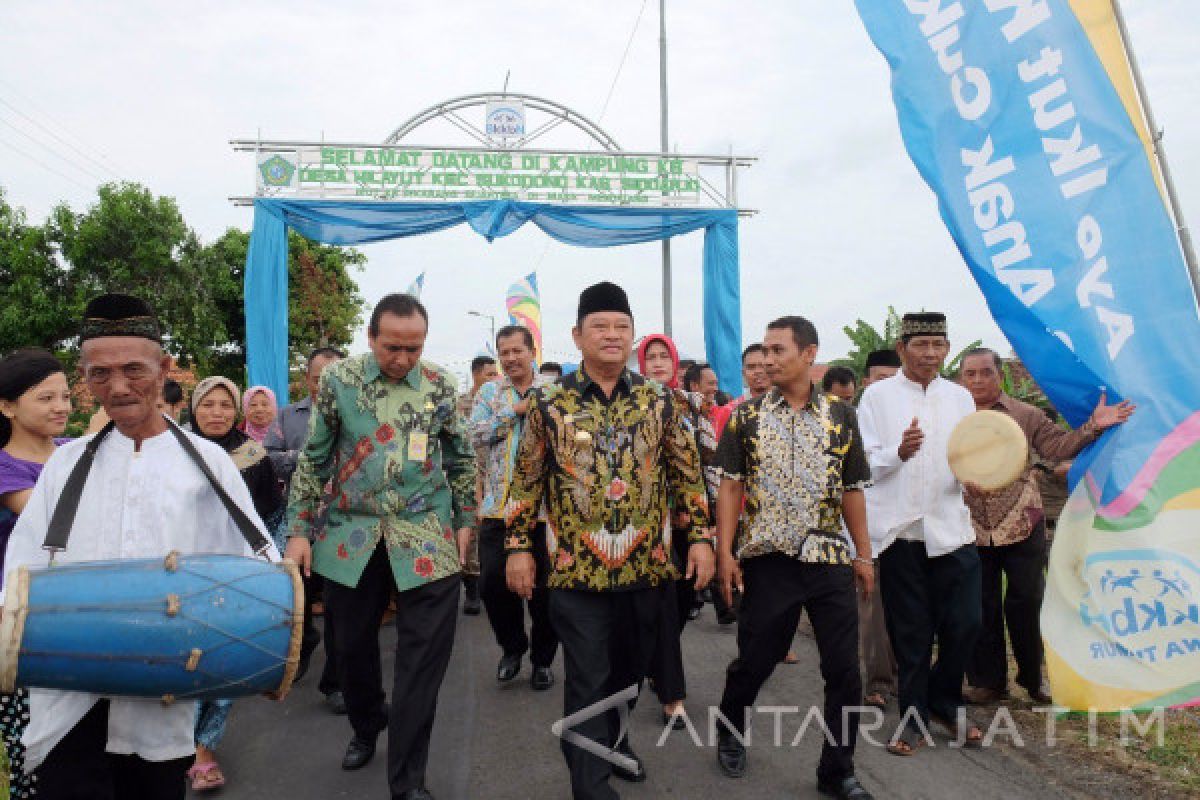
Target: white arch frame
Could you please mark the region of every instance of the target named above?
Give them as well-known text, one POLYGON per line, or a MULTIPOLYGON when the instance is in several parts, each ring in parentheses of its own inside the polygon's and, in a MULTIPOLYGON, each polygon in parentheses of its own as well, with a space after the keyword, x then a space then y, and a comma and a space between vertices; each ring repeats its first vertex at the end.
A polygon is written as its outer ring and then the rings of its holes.
POLYGON ((393 131, 384 141, 384 145, 395 145, 419 127, 438 118, 445 119, 489 149, 519 149, 527 147, 531 142, 564 123, 569 123, 595 141, 605 151, 619 151, 623 150, 613 137, 585 116, 562 104, 534 95, 506 92, 487 92, 460 96, 433 105, 416 114, 393 131), (535 109, 551 116, 549 120, 523 136, 509 139, 490 136, 481 128, 459 114, 461 110, 478 106, 486 107, 489 102, 501 102, 519 99, 526 107, 535 109))

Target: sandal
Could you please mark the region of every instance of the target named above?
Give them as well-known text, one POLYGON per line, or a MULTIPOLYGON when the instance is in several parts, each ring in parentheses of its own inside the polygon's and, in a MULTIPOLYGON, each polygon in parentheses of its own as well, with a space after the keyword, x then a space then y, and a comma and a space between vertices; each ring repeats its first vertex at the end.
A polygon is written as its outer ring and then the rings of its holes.
POLYGON ((225 779, 217 762, 213 761, 194 765, 186 773, 191 782, 191 789, 198 792, 214 790, 225 785, 225 779))
POLYGON ((781 663, 791 665, 799 663, 799 659, 797 655, 792 651, 788 651, 781 663))
POLYGON ((907 730, 896 738, 889 742, 886 748, 887 752, 898 756, 909 757, 915 755, 918 750, 926 744, 926 737, 915 731, 907 730))
MULTIPOLYGON (((967 723, 966 734, 961 746, 965 748, 981 748, 984 736, 980 728, 968 719, 967 723)), ((957 742, 960 732, 956 724, 943 717, 930 714, 930 720, 943 727, 957 742)))
POLYGON ((883 710, 887 708, 887 700, 881 692, 871 692, 865 696, 864 701, 865 705, 877 708, 883 710))

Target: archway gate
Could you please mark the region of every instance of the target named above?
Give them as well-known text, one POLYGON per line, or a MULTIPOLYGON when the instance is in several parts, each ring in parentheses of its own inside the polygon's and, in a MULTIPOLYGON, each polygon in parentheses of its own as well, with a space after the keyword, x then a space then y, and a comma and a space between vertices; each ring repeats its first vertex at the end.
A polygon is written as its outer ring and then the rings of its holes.
POLYGON ((725 391, 740 392, 741 323, 738 236, 738 217, 754 212, 737 207, 737 170, 753 163, 751 158, 601 150, 531 149, 530 142, 557 125, 568 122, 608 149, 616 142, 583 116, 545 100, 524 95, 479 95, 452 100, 421 112, 391 134, 385 144, 266 140, 233 140, 235 150, 256 153, 256 194, 232 199, 237 204, 254 206, 254 220, 245 273, 248 377, 251 383, 269 386, 281 397, 288 396, 287 233, 289 228, 316 242, 347 246, 431 233, 465 223, 489 241, 510 234, 529 221, 558 242, 583 247, 607 247, 652 242, 703 230, 703 316, 706 353, 725 391), (439 116, 460 127, 472 125, 458 112, 473 105, 486 108, 484 127, 473 127, 479 147, 425 147, 398 143, 402 137, 439 116), (552 117, 532 130, 526 127, 527 109, 552 117))

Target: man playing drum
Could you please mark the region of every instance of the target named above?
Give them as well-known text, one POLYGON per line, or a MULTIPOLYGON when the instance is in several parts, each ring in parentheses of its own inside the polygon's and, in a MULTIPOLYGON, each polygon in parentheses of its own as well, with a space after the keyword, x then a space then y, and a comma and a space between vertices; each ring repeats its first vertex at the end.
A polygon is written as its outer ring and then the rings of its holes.
MULTIPOLYGON (((148 304, 134 297, 110 293, 88 303, 80 333, 82 376, 114 425, 96 450, 90 478, 82 486, 71 544, 53 557, 56 564, 116 559, 163 558, 170 552, 254 555, 200 467, 190 459, 157 407, 171 358, 162 352, 160 326, 148 304)), ((195 703, 136 698, 102 698, 92 693, 30 689, 30 723, 24 735, 27 768, 36 769, 38 798, 138 798, 142 800, 184 798, 186 773, 194 755, 195 703)), ((42 546, 68 479, 92 436, 61 446, 49 460, 9 541, 5 564, 10 573, 20 567, 47 568, 52 557, 42 546)), ((233 462, 216 444, 184 433, 230 498, 263 533, 247 488, 233 462)), ((277 561, 278 553, 268 545, 268 557, 277 561)), ((96 641, 98 656, 107 643, 96 641)))

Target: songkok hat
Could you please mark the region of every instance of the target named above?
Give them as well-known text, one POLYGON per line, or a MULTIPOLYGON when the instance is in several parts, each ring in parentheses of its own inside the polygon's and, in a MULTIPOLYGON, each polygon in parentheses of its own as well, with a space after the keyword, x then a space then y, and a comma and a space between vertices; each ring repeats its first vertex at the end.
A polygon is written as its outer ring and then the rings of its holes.
POLYGON ((211 376, 200 381, 193 390, 191 398, 191 408, 193 415, 204 397, 216 388, 220 387, 226 389, 232 397, 236 412, 240 414, 240 391, 233 381, 223 376, 211 376))
POLYGON ((80 342, 103 337, 141 337, 161 344, 161 330, 157 319, 150 305, 139 298, 127 294, 104 294, 91 300, 86 306, 80 331, 80 342))
POLYGON ((633 317, 626 292, 619 286, 610 282, 604 281, 585 288, 580 296, 578 308, 577 323, 582 321, 588 314, 599 312, 620 312, 633 317))
POLYGON ((947 323, 945 314, 934 312, 912 312, 902 315, 901 336, 911 336, 936 335, 947 336, 947 323))
POLYGON ((869 370, 874 367, 891 367, 900 368, 902 364, 899 356, 895 350, 886 349, 873 351, 868 354, 865 364, 865 369, 869 370))

